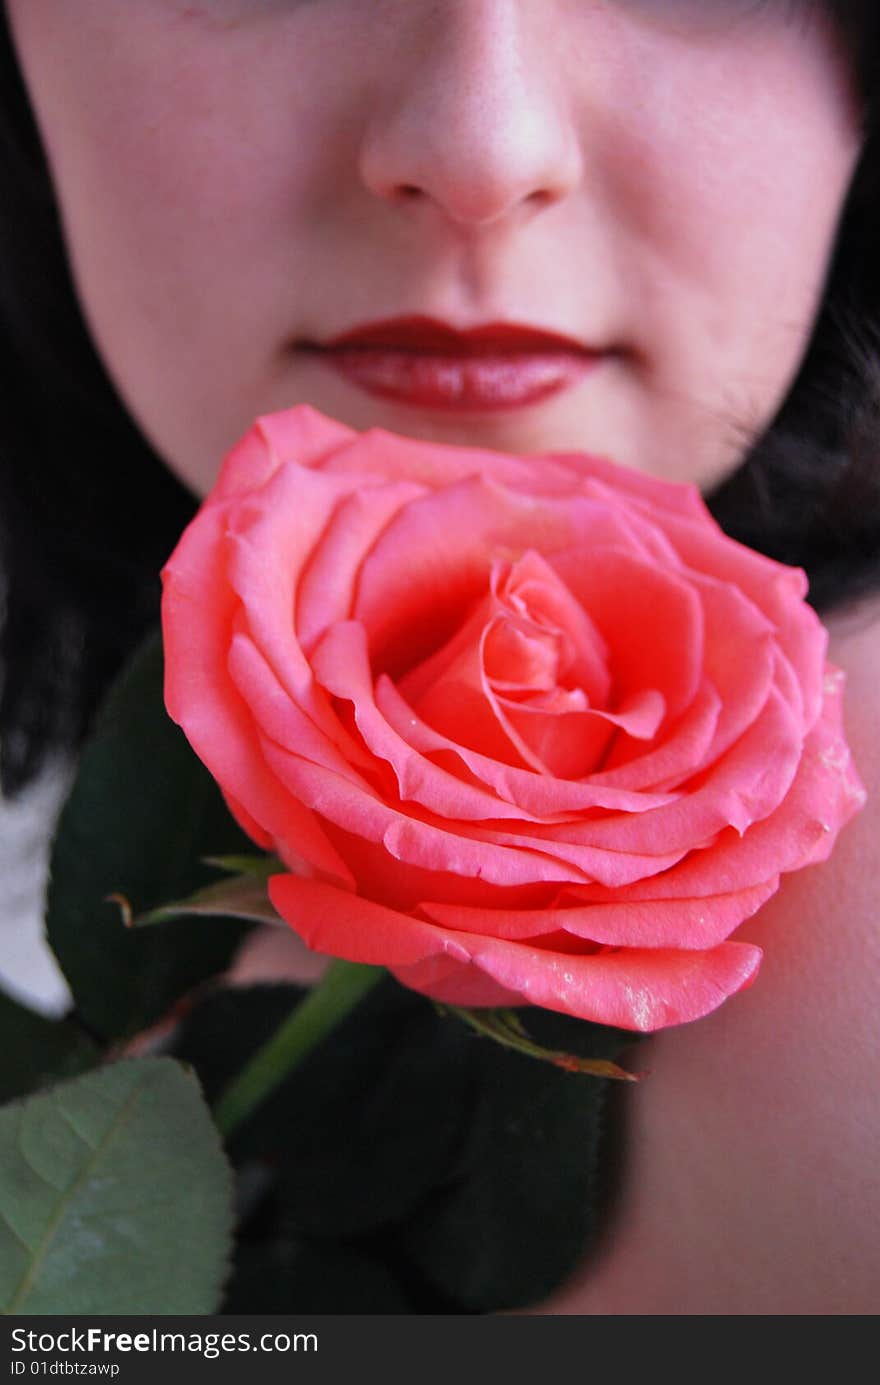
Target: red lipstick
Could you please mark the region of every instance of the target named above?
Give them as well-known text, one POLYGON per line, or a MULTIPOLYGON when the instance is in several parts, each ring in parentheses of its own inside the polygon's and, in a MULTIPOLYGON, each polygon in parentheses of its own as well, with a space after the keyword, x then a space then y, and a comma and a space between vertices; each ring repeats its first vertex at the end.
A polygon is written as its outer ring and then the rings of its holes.
POLYGON ((536 403, 572 385, 601 360, 604 353, 587 349, 561 334, 511 323, 489 323, 462 331, 430 317, 404 317, 361 325, 315 346, 321 361, 370 394, 416 406, 465 412, 510 409, 536 403))

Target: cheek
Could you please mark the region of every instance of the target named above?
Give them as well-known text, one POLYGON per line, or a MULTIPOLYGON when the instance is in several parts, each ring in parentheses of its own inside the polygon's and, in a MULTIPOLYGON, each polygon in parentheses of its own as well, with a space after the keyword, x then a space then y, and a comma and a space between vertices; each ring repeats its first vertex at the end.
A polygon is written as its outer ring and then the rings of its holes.
POLYGON ((664 44, 662 80, 649 84, 646 64, 656 49, 632 47, 626 82, 631 91, 649 91, 655 99, 611 105, 619 124, 605 134, 610 163, 603 171, 629 248, 634 280, 633 300, 643 305, 644 341, 659 348, 652 364, 660 371, 703 382, 715 374, 729 396, 731 383, 741 378, 742 393, 770 412, 796 369, 820 298, 842 207, 860 149, 859 119, 848 75, 822 33, 771 20, 761 45, 758 24, 738 41, 707 45, 696 62, 693 44, 664 44))
POLYGON ((193 488, 203 492, 213 480, 217 460, 253 420, 261 387, 296 328, 296 285, 308 271, 311 238, 320 233, 322 200, 332 184, 344 141, 334 133, 339 79, 316 86, 301 74, 327 71, 328 31, 316 25, 308 36, 287 33, 297 9, 273 11, 272 24, 248 22, 229 31, 192 8, 161 0, 117 10, 105 0, 88 0, 81 6, 36 0, 37 8, 23 15, 22 53, 59 200, 74 278, 93 337, 125 402, 158 449, 193 488), (299 56, 297 80, 291 81, 289 53, 299 56), (52 36, 45 31, 51 9, 52 36))

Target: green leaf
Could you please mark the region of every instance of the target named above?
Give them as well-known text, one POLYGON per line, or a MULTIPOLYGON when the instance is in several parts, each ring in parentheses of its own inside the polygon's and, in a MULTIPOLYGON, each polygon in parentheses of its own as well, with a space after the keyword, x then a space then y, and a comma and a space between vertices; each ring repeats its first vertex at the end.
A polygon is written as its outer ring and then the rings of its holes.
POLYGON ((0 1111, 0 1306, 5 1314, 203 1314, 216 1311, 227 1269, 231 1231, 231 1175, 195 1077, 168 1058, 121 1062, 87 1074, 0 1111))
MULTIPOLYGON (((462 1024, 438 1017, 431 1003, 386 978, 326 1037, 232 1136, 229 1147, 234 1159, 260 1159, 276 1172, 278 1190, 291 1226, 300 1235, 353 1237, 371 1231, 400 1217, 447 1176, 468 1121, 472 1085, 466 1053, 479 1046, 462 1024)), ((220 992, 205 999, 186 1016, 174 1038, 174 1052, 197 1068, 209 1101, 213 1101, 229 1079, 283 1022, 303 993, 290 986, 257 986, 220 992)))
MULTIPOLYGON (((468 1311, 488 1312, 534 1304, 551 1292, 582 1256, 600 1222, 605 1106, 610 1082, 561 1069, 476 1038, 479 1094, 460 1161, 444 1187, 439 1185, 405 1224, 402 1239, 417 1268, 436 1288, 458 1301, 468 1311)), ((612 1059, 634 1042, 634 1035, 530 1008, 515 1017, 542 1046, 593 1059, 612 1059)))
POLYGON ((278 857, 264 853, 259 855, 214 856, 204 858, 205 864, 213 866, 231 875, 251 876, 266 882, 274 874, 286 872, 287 868, 278 857))
POLYGON ((251 873, 220 881, 202 888, 185 898, 168 903, 136 916, 132 914, 129 901, 120 895, 118 900, 126 926, 137 928, 170 921, 185 916, 235 919, 258 923, 283 923, 270 901, 265 881, 251 873))
POLYGON ((205 856, 246 853, 251 844, 232 819, 218 788, 164 710, 162 650, 156 637, 136 657, 113 690, 83 754, 74 786, 60 817, 52 853, 47 923, 49 938, 73 992, 77 1010, 90 1029, 108 1039, 128 1036, 158 1020, 184 992, 224 969, 248 925, 225 919, 184 918, 171 929, 126 930, 113 894, 124 896, 134 914, 146 913, 170 900, 186 897, 212 880, 212 871, 202 860, 205 856))
MULTIPOLYGON (((295 1311, 304 1245, 312 1240, 363 1253, 390 1271, 418 1306, 410 1311, 487 1312, 539 1302, 563 1279, 586 1249, 601 1217, 606 1151, 603 1131, 608 1094, 624 1091, 626 1085, 560 1069, 487 1040, 389 978, 381 983, 235 1132, 229 1150, 243 1169, 262 1170, 265 1181, 237 1255, 236 1285, 243 1289, 274 1267, 289 1279, 280 1311, 295 1311)), ((283 1021, 301 994, 294 988, 260 986, 212 994, 188 1012, 174 1038, 175 1052, 196 1066, 210 1100, 223 1089, 229 1076, 283 1021)), ((594 1060, 611 1059, 634 1043, 634 1035, 527 1008, 507 1017, 511 1028, 523 1027, 539 1046, 594 1060)))
POLYGON ((502 1008, 473 1009, 454 1006, 439 1007, 459 1018, 480 1034, 507 1048, 564 1070, 598 1078, 632 1082, 639 1081, 639 1075, 629 1072, 606 1058, 584 1057, 572 1052, 544 1047, 531 1039, 520 1017, 515 1010, 502 1008))
POLYGON ((5 1102, 32 1091, 48 1082, 73 1075, 95 1064, 98 1057, 98 1047, 69 1020, 53 1021, 27 1008, 0 991, 0 1102, 5 1102))

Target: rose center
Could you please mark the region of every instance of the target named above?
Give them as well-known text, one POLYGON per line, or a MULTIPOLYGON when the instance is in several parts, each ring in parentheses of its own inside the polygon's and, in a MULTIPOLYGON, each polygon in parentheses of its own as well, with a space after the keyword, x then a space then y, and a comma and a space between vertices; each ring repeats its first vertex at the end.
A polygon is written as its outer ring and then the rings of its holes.
POLYGON ((401 679, 398 688, 420 718, 451 740, 508 763, 565 778, 580 778, 596 770, 619 728, 641 737, 653 735, 663 713, 663 699, 654 693, 623 709, 614 709, 607 645, 598 629, 546 558, 532 551, 515 561, 498 559, 491 568, 488 593, 448 642, 401 679))

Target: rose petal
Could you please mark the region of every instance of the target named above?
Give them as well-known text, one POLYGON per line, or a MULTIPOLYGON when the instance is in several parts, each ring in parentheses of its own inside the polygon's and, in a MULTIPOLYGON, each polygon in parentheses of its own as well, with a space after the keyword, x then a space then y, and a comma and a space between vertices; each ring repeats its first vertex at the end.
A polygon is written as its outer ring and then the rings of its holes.
MULTIPOLYGON (((401 678, 399 688, 419 718, 454 744, 466 746, 505 764, 569 778, 582 778, 595 767, 616 727, 632 737, 649 738, 655 734, 666 707, 660 694, 650 688, 633 693, 615 710, 587 705, 587 695, 579 688, 555 689, 555 702, 579 705, 573 714, 543 698, 538 704, 500 696, 496 681, 489 675, 490 643, 500 630, 512 631, 506 642, 528 630, 547 639, 549 633, 530 623, 529 616, 508 610, 497 594, 479 604, 447 643, 401 678)), ((593 696, 607 697, 609 678, 598 665, 605 652, 601 638, 584 615, 577 622, 570 609, 572 599, 552 569, 537 555, 529 553, 501 585, 507 590, 505 600, 516 600, 523 587, 516 580, 517 572, 531 586, 541 577, 545 609, 551 606, 568 629, 557 632, 571 637, 571 669, 584 668, 593 696)), ((548 667, 549 654, 540 662, 539 679, 548 667)))
MULTIPOLYGON (((356 436, 349 445, 329 453, 322 465, 328 471, 353 474, 362 479, 374 476, 382 479, 411 481, 435 490, 454 488, 458 482, 482 477, 529 496, 572 496, 578 494, 590 469, 590 460, 582 456, 580 474, 564 460, 557 462, 552 456, 535 459, 489 450, 421 440, 415 448, 411 439, 380 428, 372 428, 356 436)), ((598 463, 604 474, 605 464, 598 463)))
MULTIPOLYGON (((646 792, 665 796, 667 803, 681 797, 681 789, 694 774, 707 763, 711 747, 716 743, 718 723, 722 708, 721 700, 713 684, 706 682, 697 692, 691 704, 681 716, 665 729, 664 736, 647 750, 633 756, 611 770, 605 768, 589 777, 594 789, 617 789, 630 792, 634 798, 646 792)), ((633 811, 626 802, 622 811, 633 811)))
MULTIPOLYGON (((241 803, 228 790, 223 790, 223 797, 230 812, 244 832, 259 846, 264 850, 269 851, 275 849, 275 841, 271 834, 264 830, 241 803)), ((291 863, 285 860, 286 865, 291 863)))
POLYGON ((506 940, 461 933, 407 916, 360 897, 344 895, 323 883, 276 875, 268 885, 273 905, 313 949, 360 962, 387 966, 405 985, 452 1004, 490 1004, 507 1003, 534 1004, 596 1022, 645 1031, 695 1019, 717 1007, 728 996, 753 980, 761 956, 759 948, 730 942, 704 952, 629 949, 600 952, 585 956, 545 951, 506 940))
POLYGON ((623 851, 595 850, 578 842, 533 839, 528 833, 540 831, 529 824, 517 824, 518 830, 503 830, 468 822, 425 821, 411 810, 406 814, 363 786, 288 752, 261 736, 260 742, 264 758, 284 785, 303 802, 329 822, 385 847, 389 857, 388 870, 393 872, 395 859, 432 871, 487 880, 495 884, 511 886, 542 882, 597 882, 614 886, 625 885, 668 868, 682 858, 682 851, 644 855, 623 851))
POLYGON ((299 642, 308 655, 322 634, 335 622, 348 619, 352 613, 362 561, 392 517, 404 506, 423 493, 422 488, 407 482, 361 488, 338 503, 323 532, 320 543, 310 556, 298 583, 295 626, 299 642))
POLYGON ((170 716, 181 726, 196 753, 242 812, 259 825, 261 845, 267 834, 276 840, 295 840, 300 853, 316 868, 351 883, 351 876, 311 814, 300 802, 293 801, 263 761, 251 716, 227 674, 227 656, 237 604, 232 588, 215 580, 225 555, 226 512, 219 505, 202 512, 200 521, 188 527, 163 573, 164 591, 162 612, 165 659, 165 702, 170 716))
POLYGON ((592 903, 575 908, 565 902, 568 891, 564 891, 553 908, 508 910, 421 901, 418 909, 430 919, 454 930, 524 942, 562 932, 603 946, 703 950, 720 944, 776 891, 779 882, 777 877, 750 888, 729 894, 637 902, 625 897, 606 904, 592 903))
POLYGON ((541 494, 522 494, 478 475, 459 482, 409 505, 388 525, 363 564, 354 616, 368 628, 373 668, 397 677, 421 661, 450 637, 477 602, 484 598, 493 561, 500 557, 518 558, 530 548, 546 554, 578 543, 586 548, 585 535, 602 534, 606 543, 632 542, 627 516, 575 495, 562 499, 541 494), (424 620, 425 611, 431 611, 430 623, 424 620))
MULTIPOLYGON (((801 753, 800 729, 793 721, 787 704, 775 689, 771 689, 764 709, 740 740, 714 765, 691 783, 688 793, 678 797, 671 803, 639 815, 609 815, 559 829, 560 838, 611 851, 621 850, 648 855, 703 848, 729 825, 740 833, 778 807, 788 791, 798 767, 801 753)), ((529 829, 537 839, 557 832, 541 825, 529 829)))
POLYGON ((607 644, 617 702, 646 689, 657 689, 665 700, 668 718, 674 719, 691 703, 701 682, 704 646, 702 606, 696 593, 677 573, 652 566, 628 553, 611 547, 570 550, 549 560, 574 595, 591 616, 607 644), (638 629, 639 639, 631 636, 638 629))
POLYGON ((249 636, 237 632, 231 640, 228 663, 230 676, 261 732, 285 748, 361 783, 363 773, 375 768, 375 761, 338 721, 325 720, 326 730, 317 726, 288 695, 270 666, 249 636))
MULTIPOLYGON (((821 718, 807 738, 794 780, 777 812, 750 827, 741 838, 732 828, 719 835, 709 850, 692 852, 666 873, 630 886, 627 893, 633 901, 695 896, 748 888, 778 873, 784 873, 827 858, 840 829, 863 806, 866 794, 852 762, 841 728, 842 683, 832 675, 828 680, 821 718)), ((607 902, 613 897, 602 887, 591 885, 577 888, 583 899, 607 902)))
MULTIPOLYGON (((356 622, 342 622, 329 629, 313 653, 312 664, 316 676, 332 697, 351 701, 355 722, 370 754, 388 764, 394 771, 401 800, 415 802, 434 813, 454 821, 514 819, 520 821, 531 816, 518 807, 502 801, 487 789, 456 777, 416 752, 388 722, 376 704, 371 683, 365 630, 356 622)), ((275 734, 274 739, 292 749, 296 747, 275 734)))
MULTIPOLYGON (((572 473, 592 494, 597 494, 616 508, 624 500, 644 509, 654 518, 660 513, 699 519, 703 523, 709 512, 696 485, 674 482, 621 466, 606 459, 589 456, 582 453, 550 453, 553 462, 570 467, 572 473)), ((537 461, 540 467, 545 458, 539 457, 537 461)))
MULTIPOLYGON (((375 692, 376 704, 389 726, 424 756, 445 756, 445 764, 456 762, 497 795, 500 802, 518 806, 524 817, 555 821, 567 820, 574 813, 598 808, 637 813, 675 801, 678 795, 670 793, 657 794, 601 784, 596 777, 579 783, 555 778, 528 770, 519 770, 460 745, 434 731, 417 717, 390 680, 384 675, 377 680, 375 692)), ((696 743, 700 748, 705 736, 697 732, 696 743)), ((709 706, 707 714, 712 726, 712 710, 709 706)))
POLYGON ((593 1022, 647 1033, 698 1019, 718 1008, 727 998, 754 982, 762 956, 761 949, 745 943, 727 942, 705 952, 648 951, 624 949, 582 957, 542 953, 530 948, 489 938, 480 940, 472 958, 469 976, 459 965, 442 980, 437 976, 433 957, 411 966, 389 968, 401 983, 448 1004, 491 1005, 536 1005, 593 1022))
MULTIPOLYGON (((543 631, 565 641, 555 682, 564 677, 565 686, 581 689, 592 707, 605 707, 609 696, 611 681, 608 665, 608 648, 595 623, 575 599, 555 570, 541 555, 530 548, 518 562, 511 564, 495 564, 490 577, 498 608, 507 612, 511 620, 519 617, 536 636, 543 631)), ((496 685, 502 671, 487 665, 487 670, 496 685)), ((534 677, 524 680, 534 687, 534 677)), ((502 629, 512 629, 509 621, 502 629)))
MULTIPOLYGON (((557 852, 533 848, 523 836, 492 839, 477 834, 469 823, 455 823, 453 829, 402 812, 350 779, 296 756, 262 737, 260 743, 266 762, 292 794, 329 822, 385 848, 385 871, 393 872, 396 859, 435 872, 487 880, 498 885, 513 886, 543 882, 583 882, 591 877, 557 852)), ((626 868, 626 861, 618 867, 622 874, 626 868)))
POLYGON ((664 531, 688 567, 739 589, 773 624, 779 646, 795 670, 804 698, 806 724, 811 725, 818 715, 822 697, 822 669, 828 636, 816 614, 803 600, 809 584, 802 569, 787 567, 727 537, 709 516, 696 521, 671 517, 663 523, 664 531))
POLYGON ((236 507, 232 521, 227 563, 228 579, 238 598, 249 633, 290 697, 321 727, 332 736, 333 719, 322 693, 317 688, 308 662, 295 634, 293 622, 298 582, 312 547, 320 538, 350 483, 289 464, 281 467, 263 489, 259 507, 243 503, 236 507))
POLYGON ((292 460, 304 465, 319 465, 339 447, 356 436, 352 430, 335 420, 327 418, 309 406, 304 405, 298 408, 260 417, 244 437, 225 457, 216 485, 209 498, 210 503, 229 500, 260 488, 285 461, 292 460))
POLYGON ((646 689, 639 693, 633 693, 616 712, 590 708, 573 711, 524 705, 502 697, 496 701, 500 718, 517 744, 527 747, 533 767, 560 778, 584 779, 594 771, 616 729, 632 739, 648 741, 653 739, 665 714, 665 702, 661 693, 654 689, 646 689))
MULTIPOLYGON (((688 579, 700 601, 703 619, 702 679, 713 687, 720 699, 720 711, 714 737, 706 749, 703 764, 707 766, 722 756, 747 729, 765 704, 771 682, 779 662, 779 652, 773 636, 773 628, 762 613, 736 589, 698 574, 689 574, 688 579), (750 656, 744 660, 740 651, 747 648, 750 656)), ((626 744, 621 737, 609 757, 606 769, 610 771, 643 753, 640 745, 626 744)), ((794 702, 798 723, 802 725, 802 709, 799 698, 794 702)))
POLYGON ((400 680, 400 688, 419 718, 456 743, 479 747, 482 752, 500 761, 521 767, 542 768, 499 710, 497 700, 485 675, 483 651, 487 620, 490 616, 491 604, 488 600, 479 605, 446 644, 400 680))

